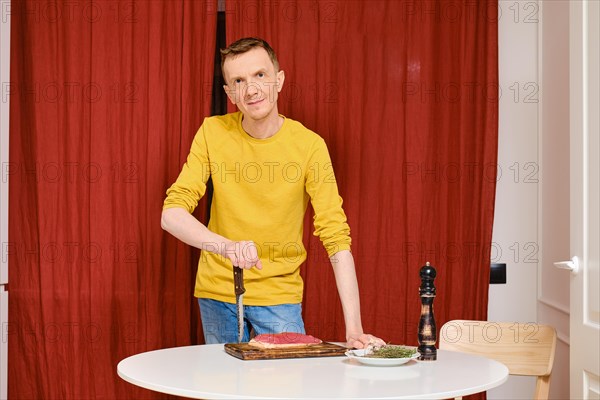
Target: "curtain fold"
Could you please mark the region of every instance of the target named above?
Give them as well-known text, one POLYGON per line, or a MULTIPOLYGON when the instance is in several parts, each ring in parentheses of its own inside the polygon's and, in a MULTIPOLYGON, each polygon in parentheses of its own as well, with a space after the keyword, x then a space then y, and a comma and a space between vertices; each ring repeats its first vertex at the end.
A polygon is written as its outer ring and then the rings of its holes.
MULTIPOLYGON (((117 377, 116 366, 120 360, 134 354, 159 348, 196 344, 200 341, 199 315, 193 292, 196 264, 191 249, 160 229, 160 214, 166 189, 177 177, 197 128, 210 112, 216 29, 216 1, 81 2, 24 0, 12 3, 11 83, 9 264, 10 268, 9 338, 9 398, 162 398, 166 397, 129 384, 117 377)), ((206 211, 201 203, 196 216, 202 219, 206 211)))
MULTIPOLYGON (((267 2, 232 0, 226 2, 227 43, 246 36, 259 36, 271 43, 287 76, 280 98, 280 112, 319 133, 327 142, 349 222, 360 288, 364 329, 394 343, 416 344, 420 312, 419 269, 428 261, 437 269, 435 315, 438 328, 446 321, 455 318, 486 319, 488 295, 490 255, 496 180, 498 97, 497 44, 497 0, 476 2, 466 1, 338 0, 267 2)), ((304 313, 307 332, 329 340, 344 340, 344 321, 328 259, 313 231, 310 214, 304 229, 309 255, 302 272, 305 279, 304 313)))

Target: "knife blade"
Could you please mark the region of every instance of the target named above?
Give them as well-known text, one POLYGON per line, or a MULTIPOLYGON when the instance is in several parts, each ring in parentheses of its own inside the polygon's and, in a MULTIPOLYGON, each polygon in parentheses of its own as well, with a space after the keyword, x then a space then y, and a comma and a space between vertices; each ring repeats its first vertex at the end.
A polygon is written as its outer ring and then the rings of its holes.
POLYGON ((234 287, 236 299, 237 313, 238 335, 238 343, 242 342, 244 331, 244 318, 243 297, 245 290, 243 279, 243 269, 233 265, 234 283, 234 287))

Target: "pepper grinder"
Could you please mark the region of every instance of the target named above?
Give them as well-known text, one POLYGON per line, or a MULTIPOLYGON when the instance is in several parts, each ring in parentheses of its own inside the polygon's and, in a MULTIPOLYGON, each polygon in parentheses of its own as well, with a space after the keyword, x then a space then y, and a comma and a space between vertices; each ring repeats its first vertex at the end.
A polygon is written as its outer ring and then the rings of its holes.
POLYGON ((419 323, 418 338, 419 345, 418 350, 420 354, 419 360, 428 361, 433 361, 437 359, 437 351, 435 346, 437 338, 436 331, 436 326, 433 311, 433 302, 436 295, 436 290, 434 284, 434 280, 436 276, 436 272, 435 268, 431 266, 429 262, 420 269, 421 285, 419 291, 421 302, 421 311, 419 323))

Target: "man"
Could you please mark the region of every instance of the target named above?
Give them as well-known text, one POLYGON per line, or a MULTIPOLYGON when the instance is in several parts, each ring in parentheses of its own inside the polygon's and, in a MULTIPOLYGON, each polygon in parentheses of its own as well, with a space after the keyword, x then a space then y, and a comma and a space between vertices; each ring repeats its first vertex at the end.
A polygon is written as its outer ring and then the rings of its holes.
POLYGON ((303 283, 299 273, 300 265, 306 258, 306 251, 302 243, 304 216, 309 199, 315 212, 315 235, 319 236, 330 257, 344 313, 347 345, 360 349, 371 343, 383 344, 382 340, 363 332, 360 314, 359 295, 354 263, 350 248, 349 231, 327 149, 323 139, 297 122, 278 114, 277 99, 285 79, 274 52, 266 41, 253 38, 243 38, 222 51, 222 70, 226 83, 224 87, 229 99, 238 107, 239 112, 205 119, 192 144, 189 156, 176 182, 168 189, 162 215, 161 227, 184 242, 203 250, 198 269, 195 292, 199 302, 206 343, 237 342, 237 323, 232 268, 244 268, 244 314, 247 319, 243 341, 247 341, 252 333, 305 332, 301 312, 303 283), (204 195, 208 178, 212 178, 214 191, 209 224, 205 226, 191 215, 200 198, 204 195))

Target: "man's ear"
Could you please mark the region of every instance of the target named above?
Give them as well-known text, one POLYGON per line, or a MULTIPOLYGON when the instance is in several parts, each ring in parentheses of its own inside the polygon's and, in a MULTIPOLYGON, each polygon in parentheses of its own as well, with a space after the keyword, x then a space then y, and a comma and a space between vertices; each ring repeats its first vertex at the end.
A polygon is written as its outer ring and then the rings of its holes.
POLYGON ((280 92, 283 86, 285 79, 285 74, 283 70, 281 70, 277 72, 277 89, 278 93, 280 92))
POLYGON ((223 89, 224 89, 227 95, 227 96, 233 105, 236 105, 237 103, 237 95, 235 89, 230 89, 228 85, 223 85, 223 89))

